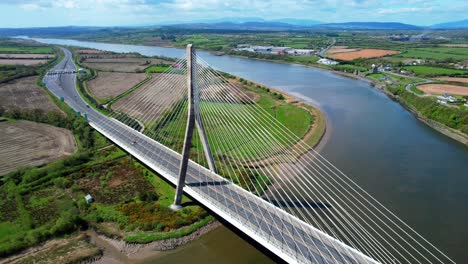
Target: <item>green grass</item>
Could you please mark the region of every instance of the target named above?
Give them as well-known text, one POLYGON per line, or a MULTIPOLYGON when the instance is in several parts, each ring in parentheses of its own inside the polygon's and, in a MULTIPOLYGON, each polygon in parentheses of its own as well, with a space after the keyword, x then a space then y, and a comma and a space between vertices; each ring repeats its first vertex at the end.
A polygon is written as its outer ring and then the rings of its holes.
POLYGON ((167 71, 173 67, 169 66, 163 66, 157 65, 153 65, 145 69, 145 72, 148 73, 162 73, 167 71))
POLYGON ((42 54, 44 53, 49 54, 53 53, 53 51, 51 47, 40 47, 32 46, 34 47, 15 46, 1 46, 0 49, 0 53, 18 53, 37 54, 42 54))
POLYGON ((424 92, 418 89, 417 88, 417 87, 413 85, 413 86, 410 87, 410 90, 415 93, 419 95, 424 95, 424 92))
POLYGON ((12 222, 0 222, 0 244, 3 238, 8 238, 9 235, 12 235, 24 231, 23 227, 20 224, 12 222))
POLYGON ((404 69, 407 70, 414 72, 417 75, 426 77, 441 76, 463 76, 468 75, 468 71, 466 71, 455 69, 451 69, 438 67, 426 66, 405 66, 404 69))
POLYGON ((139 233, 127 236, 123 239, 128 243, 138 243, 142 244, 149 243, 155 241, 167 239, 172 238, 177 238, 189 235, 200 228, 206 225, 214 220, 214 217, 208 216, 203 219, 187 227, 172 231, 168 232, 141 233, 139 233))
POLYGON ((369 71, 369 69, 364 67, 354 65, 346 64, 342 64, 344 65, 339 65, 331 66, 332 69, 337 70, 350 72, 351 71, 359 71, 364 72, 369 71))
POLYGON ((408 49, 399 54, 393 55, 395 57, 409 58, 413 58, 431 60, 441 61, 451 59, 457 60, 458 61, 466 59, 468 55, 466 53, 468 50, 468 48, 459 48, 437 47, 432 48, 420 48, 408 49))
MULTIPOLYGON (((205 121, 205 126, 208 135, 217 135, 210 138, 212 152, 233 157, 238 156, 245 156, 251 159, 261 159, 269 155, 271 151, 276 151, 277 142, 283 138, 280 132, 271 129, 271 121, 268 121, 264 113, 254 110, 253 105, 244 104, 228 103, 202 102, 200 106, 202 113, 210 118, 205 121), (236 117, 243 115, 250 116, 249 122, 243 121, 236 117), (226 126, 216 120, 223 120, 230 123, 230 126, 226 126), (270 140, 258 140, 259 137, 265 138, 270 140)), ((256 103, 273 117, 299 137, 303 137, 311 125, 312 119, 309 113, 304 109, 282 102, 277 101, 268 94, 261 94, 261 99, 256 103)), ((177 117, 167 122, 154 133, 150 129, 145 132, 152 136, 156 136, 158 141, 172 148, 177 151, 180 151, 182 141, 185 131, 178 128, 180 123, 185 121, 185 111, 182 110, 177 117), (169 137, 163 136, 172 132, 173 134, 169 137)), ((287 146, 287 143, 281 142, 281 146, 287 146)), ((199 138, 195 137, 194 146, 199 138)))
POLYGON ((288 56, 286 59, 287 62, 299 63, 304 64, 313 64, 317 63, 318 57, 316 56, 288 56))
POLYGON ((365 77, 367 77, 371 79, 377 80, 378 81, 382 81, 381 78, 386 75, 379 73, 376 74, 370 74, 365 77))

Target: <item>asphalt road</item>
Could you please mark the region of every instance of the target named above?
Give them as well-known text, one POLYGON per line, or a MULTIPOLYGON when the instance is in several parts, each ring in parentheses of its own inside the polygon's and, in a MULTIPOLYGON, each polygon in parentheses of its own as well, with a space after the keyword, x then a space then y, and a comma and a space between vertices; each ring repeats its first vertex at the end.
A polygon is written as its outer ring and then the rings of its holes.
MULTIPOLYGON (((187 174, 187 184, 184 191, 190 195, 273 252, 287 261, 306 263, 377 263, 342 243, 330 237, 279 208, 248 192, 195 163, 190 162, 187 174)), ((90 125, 173 183, 175 183, 177 178, 180 160, 180 155, 143 134, 113 119, 103 115, 91 107, 81 98, 75 86, 76 74, 63 74, 61 75, 48 75, 44 76, 44 82, 51 92, 63 100, 75 110, 87 115, 90 125)), ((68 50, 63 49, 66 57, 51 70, 76 70, 71 54, 68 50)))

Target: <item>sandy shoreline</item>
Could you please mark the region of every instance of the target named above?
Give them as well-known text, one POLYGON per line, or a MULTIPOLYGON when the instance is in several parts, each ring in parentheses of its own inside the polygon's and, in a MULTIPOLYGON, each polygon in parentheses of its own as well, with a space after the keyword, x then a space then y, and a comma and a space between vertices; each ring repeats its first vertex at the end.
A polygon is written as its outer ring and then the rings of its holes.
POLYGON ((105 264, 110 263, 133 263, 159 254, 164 251, 172 250, 191 242, 197 239, 222 225, 219 221, 214 221, 200 228, 194 232, 186 236, 178 238, 173 238, 151 242, 146 244, 137 244, 127 243, 120 239, 110 238, 91 229, 86 231, 86 235, 90 238, 91 243, 101 249, 102 255, 85 263, 94 263, 98 264, 101 263, 105 264))

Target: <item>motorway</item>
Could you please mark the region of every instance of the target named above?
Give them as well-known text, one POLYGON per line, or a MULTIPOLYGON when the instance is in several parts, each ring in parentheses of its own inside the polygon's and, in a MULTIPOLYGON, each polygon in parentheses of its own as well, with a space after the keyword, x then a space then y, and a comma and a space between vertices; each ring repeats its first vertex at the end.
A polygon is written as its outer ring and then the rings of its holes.
MULTIPOLYGON (((191 161, 187 173, 187 183, 183 191, 189 195, 278 256, 290 263, 379 263, 360 252, 331 237, 279 208, 233 184, 222 177, 191 161)), ((119 122, 100 113, 88 105, 81 97, 76 89, 76 73, 69 74, 46 75, 43 80, 50 91, 59 98, 63 98, 64 102, 82 115, 87 114, 90 125, 109 139, 174 184, 176 184, 181 155, 139 132, 119 122)), ((63 48, 62 49, 66 57, 50 71, 76 71, 71 52, 63 48)))

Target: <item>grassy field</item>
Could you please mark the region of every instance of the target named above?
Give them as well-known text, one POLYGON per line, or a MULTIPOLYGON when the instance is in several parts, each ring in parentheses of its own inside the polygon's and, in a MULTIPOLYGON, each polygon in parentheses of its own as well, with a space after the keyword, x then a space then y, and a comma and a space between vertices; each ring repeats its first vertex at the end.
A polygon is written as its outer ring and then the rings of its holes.
POLYGON ((40 47, 34 46, 30 47, 24 46, 0 46, 0 53, 18 53, 37 54, 49 54, 53 53, 53 51, 51 47, 40 47))
POLYGON ((406 49, 400 54, 394 55, 395 57, 410 58, 422 59, 431 60, 442 61, 452 59, 458 61, 465 60, 467 57, 468 48, 460 48, 438 47, 432 47, 430 48, 416 48, 406 49))
POLYGON ((427 77, 442 76, 468 76, 468 71, 453 69, 437 67, 427 66, 405 66, 404 69, 407 70, 414 72, 416 75, 421 76, 427 77))
MULTIPOLYGON (((254 106, 249 104, 235 103, 208 102, 202 101, 200 106, 208 135, 218 135, 209 139, 213 154, 217 152, 219 156, 226 155, 232 157, 243 156, 250 159, 261 159, 267 157, 271 151, 278 151, 271 146, 276 146, 275 141, 279 141, 281 137, 281 132, 271 130, 271 123, 265 120, 264 113, 255 110, 254 106), (251 120, 247 122, 237 118, 238 115, 245 115, 250 116, 251 120), (261 136, 267 136, 271 141, 257 140, 261 136), (231 126, 226 126, 221 122, 229 122, 231 126), (231 145, 227 144, 232 141, 231 145)), ((247 88, 261 96, 256 103, 264 110, 299 137, 303 137, 310 127, 312 122, 312 117, 307 111, 299 107, 291 105, 283 100, 276 99, 272 93, 252 85, 247 88)), ((182 110, 177 113, 174 118, 170 119, 163 124, 159 124, 153 128, 149 125, 147 133, 151 136, 155 136, 157 140, 163 143, 177 151, 181 150, 182 139, 184 135, 184 131, 178 128, 185 122, 186 116, 186 111, 182 110), (164 135, 172 133, 170 137, 164 135), (157 128, 157 132, 153 130, 157 128)), ((286 146, 289 144, 283 142, 281 146, 286 146)), ((172 113, 167 113, 167 115, 172 115, 172 113)))
POLYGON ((150 73, 162 73, 167 71, 171 69, 172 67, 168 65, 153 65, 145 69, 145 72, 150 73))
POLYGON ((306 64, 316 64, 319 57, 315 56, 288 56, 286 60, 288 62, 306 64))

